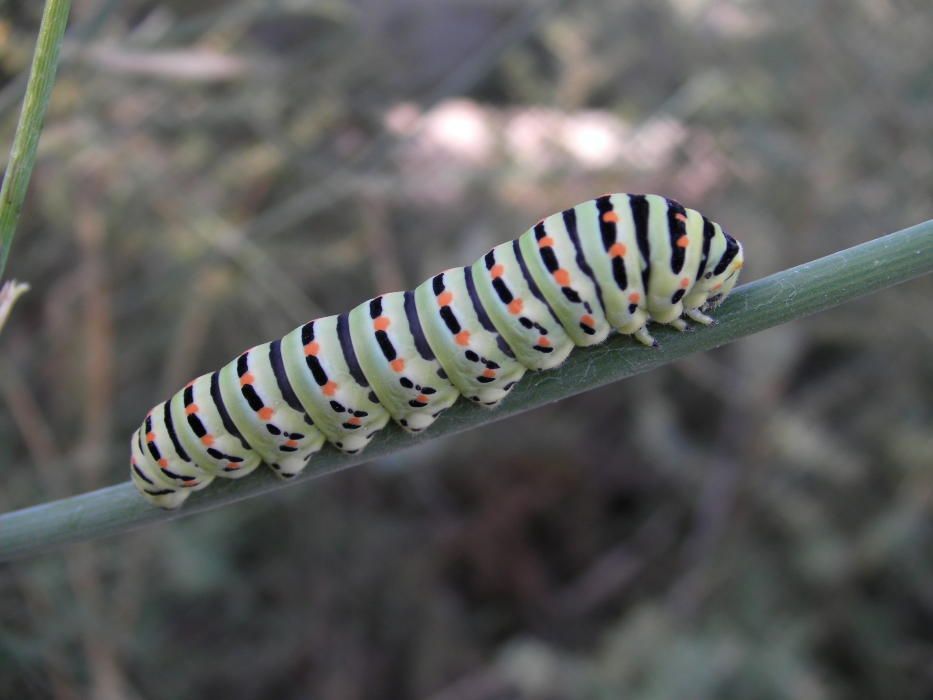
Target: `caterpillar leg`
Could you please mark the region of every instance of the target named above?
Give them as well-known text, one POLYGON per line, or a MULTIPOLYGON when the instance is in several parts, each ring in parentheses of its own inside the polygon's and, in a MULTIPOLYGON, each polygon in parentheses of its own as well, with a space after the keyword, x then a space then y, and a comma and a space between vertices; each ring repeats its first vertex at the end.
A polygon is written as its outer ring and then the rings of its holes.
POLYGON ((699 308, 686 310, 685 315, 695 322, 708 326, 713 325, 716 323, 715 319, 703 313, 699 308))
POLYGON ((659 342, 647 331, 647 326, 643 326, 632 334, 634 338, 646 346, 651 347, 659 347, 659 342))
POLYGON ((690 329, 690 328, 686 321, 682 318, 676 318, 668 324, 672 327, 681 332, 684 332, 690 329))

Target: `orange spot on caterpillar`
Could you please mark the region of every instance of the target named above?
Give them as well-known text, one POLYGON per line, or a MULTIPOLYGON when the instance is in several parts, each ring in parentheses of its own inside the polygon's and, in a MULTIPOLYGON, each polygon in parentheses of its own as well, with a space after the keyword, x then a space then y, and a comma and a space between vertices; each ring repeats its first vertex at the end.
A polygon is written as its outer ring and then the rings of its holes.
POLYGON ((504 273, 504 266, 500 264, 496 264, 491 268, 490 273, 491 277, 494 279, 501 277, 504 273))
POLYGON ((450 305, 453 299, 453 294, 449 291, 446 290, 437 296, 437 300, 438 306, 442 307, 450 305))
POLYGON ((619 215, 613 211, 603 213, 602 218, 603 222, 612 223, 617 223, 620 219, 619 215))
POLYGON ((156 438, 155 433, 153 432, 148 432, 146 435, 146 441, 149 442, 155 442, 156 438))
POLYGON ((614 243, 610 248, 608 252, 611 257, 622 257, 627 253, 627 248, 624 244, 620 243, 614 243))
POLYGON ((464 330, 459 333, 455 336, 455 340, 458 345, 464 346, 468 345, 470 340, 470 335, 469 331, 464 330))
POLYGON ((185 411, 187 415, 196 414, 199 410, 197 403, 193 403, 185 407, 185 411))
POLYGON ((633 292, 629 295, 628 299, 630 303, 635 304, 639 303, 641 296, 638 292, 633 292))
POLYGON ((683 248, 687 248, 689 244, 689 239, 687 235, 682 235, 677 239, 676 244, 679 247, 683 248))
POLYGON ((347 424, 348 423, 352 425, 357 425, 357 426, 361 424, 361 421, 359 417, 353 416, 347 420, 347 424))
POLYGON ((236 463, 228 462, 225 468, 226 470, 235 471, 239 470, 241 468, 240 465, 236 463))
POLYGON ((538 341, 538 346, 543 347, 550 347, 551 344, 548 338, 544 336, 541 336, 538 341))
POLYGON ((482 372, 483 376, 487 378, 491 378, 495 377, 495 371, 487 368, 482 372))
POLYGON ((722 286, 722 283, 720 282, 711 287, 711 291, 715 291, 719 290, 722 286))
POLYGON ((558 284, 562 286, 568 286, 570 282, 570 275, 568 271, 562 268, 557 270, 553 273, 553 277, 558 284))
POLYGON ((595 323, 594 319, 589 315, 585 315, 580 318, 580 322, 585 325, 589 327, 594 327, 595 323))
POLYGON ((687 277, 683 277, 680 282, 680 287, 686 289, 690 284, 690 279, 687 277))
POLYGON ((297 440, 289 439, 284 444, 289 447, 295 447, 299 444, 297 440))
POLYGON ((522 312, 523 306, 523 302, 519 297, 510 302, 508 308, 509 312, 513 315, 517 315, 522 312))
POLYGON ((415 399, 417 402, 426 404, 429 403, 429 399, 426 395, 422 394, 419 394, 415 399))
POLYGON ((317 356, 320 350, 320 347, 317 341, 312 341, 304 346, 304 351, 306 356, 317 356))
POLYGON ((264 421, 268 421, 272 416, 274 414, 274 410, 270 407, 263 407, 257 411, 259 418, 264 421))
POLYGON ((214 444, 214 437, 208 434, 201 437, 201 441, 204 445, 209 447, 214 444))
POLYGON ((385 316, 380 316, 373 321, 373 326, 376 331, 383 331, 387 330, 390 324, 390 319, 385 316))
POLYGON ((168 467, 168 460, 165 458, 160 458, 158 461, 159 466, 164 469, 168 467))
POLYGON ((687 221, 687 217, 682 213, 676 213, 674 217, 677 220, 681 222, 686 223, 687 221))
POLYGON ((336 392, 338 385, 332 381, 328 381, 322 388, 322 392, 327 396, 333 396, 336 392))
POLYGON ((390 363, 391 368, 396 372, 402 372, 405 367, 405 362, 403 358, 399 358, 394 360, 390 363))
POLYGON ((555 241, 550 236, 546 236, 538 241, 539 248, 553 247, 555 241))
POLYGON ((245 386, 250 385, 254 383, 255 379, 253 374, 249 372, 245 374, 240 378, 240 385, 245 386))

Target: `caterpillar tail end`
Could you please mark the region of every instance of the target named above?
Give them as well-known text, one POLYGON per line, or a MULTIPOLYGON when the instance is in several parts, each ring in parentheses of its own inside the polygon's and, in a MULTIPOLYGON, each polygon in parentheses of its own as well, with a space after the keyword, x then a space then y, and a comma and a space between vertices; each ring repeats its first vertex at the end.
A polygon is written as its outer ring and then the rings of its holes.
POLYGON ((310 452, 303 454, 297 454, 283 458, 279 458, 277 462, 264 461, 270 469, 279 479, 288 480, 293 478, 302 472, 306 467, 315 452, 310 452))
POLYGON ((147 502, 153 505, 166 510, 174 510, 180 508, 190 495, 190 491, 186 490, 157 487, 144 483, 137 473, 135 468, 136 464, 131 459, 130 472, 131 480, 139 493, 147 502))
POLYGON ((158 507, 169 510, 179 508, 193 491, 206 487, 213 479, 210 475, 199 473, 195 476, 194 472, 187 470, 181 465, 174 464, 157 452, 151 459, 148 452, 143 450, 142 430, 146 431, 146 439, 153 446, 159 437, 150 428, 151 412, 143 425, 132 436, 130 442, 130 473, 131 481, 145 500, 158 507), (154 461, 154 456, 159 456, 159 462, 154 461), (177 473, 171 469, 178 469, 177 473))

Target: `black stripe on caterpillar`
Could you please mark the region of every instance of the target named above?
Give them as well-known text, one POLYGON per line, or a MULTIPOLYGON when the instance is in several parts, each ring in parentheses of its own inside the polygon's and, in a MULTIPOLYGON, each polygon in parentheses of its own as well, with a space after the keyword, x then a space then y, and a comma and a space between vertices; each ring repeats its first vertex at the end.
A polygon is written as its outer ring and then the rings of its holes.
POLYGON ((206 487, 215 477, 240 478, 265 461, 282 479, 296 476, 326 441, 350 455, 362 449, 391 418, 412 434, 422 431, 461 396, 490 408, 502 401, 527 370, 555 369, 575 347, 601 343, 611 331, 629 334, 647 346, 657 345, 646 327, 649 321, 685 330, 685 317, 704 325, 713 321, 704 313, 730 294, 743 264, 742 246, 717 224, 674 201, 655 195, 610 194, 588 201, 540 221, 517 239, 497 246, 471 265, 438 273, 412 291, 383 294, 343 314, 312 320, 278 340, 249 349, 218 371, 193 380, 168 401, 153 408, 131 440, 131 479, 146 499, 163 508, 178 508, 190 492, 206 487))

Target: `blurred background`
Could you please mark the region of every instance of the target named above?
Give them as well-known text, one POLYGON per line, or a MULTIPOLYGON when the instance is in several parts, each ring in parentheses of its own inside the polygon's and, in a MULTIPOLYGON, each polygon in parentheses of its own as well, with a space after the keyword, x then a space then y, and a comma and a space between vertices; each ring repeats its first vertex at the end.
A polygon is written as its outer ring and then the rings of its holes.
MULTIPOLYGON (((148 408, 192 377, 310 318, 342 311, 379 292, 409 288, 439 269, 468 262, 552 212, 607 191, 663 192, 721 222, 746 245, 746 281, 928 219, 933 199, 933 7, 922 0, 589 0, 571 3, 546 0, 77 0, 29 197, 6 274, 31 283, 0 337, 0 510, 9 510, 126 480, 128 437, 148 408)), ((0 698, 292 698, 478 700, 592 698, 933 698, 933 280, 926 278, 516 418, 249 502, 0 568, 0 698)), ((0 20, 0 151, 12 140, 42 3, 1 2, 0 20)))

